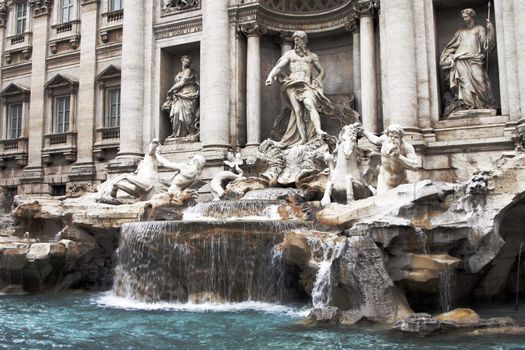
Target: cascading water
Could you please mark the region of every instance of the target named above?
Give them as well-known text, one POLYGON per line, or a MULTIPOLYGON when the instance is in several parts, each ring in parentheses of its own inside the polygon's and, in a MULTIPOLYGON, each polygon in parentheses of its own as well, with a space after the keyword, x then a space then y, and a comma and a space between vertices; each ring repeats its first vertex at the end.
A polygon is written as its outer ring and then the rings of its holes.
POLYGON ((422 254, 428 254, 428 238, 425 232, 420 228, 415 228, 415 231, 419 246, 420 249, 422 254))
POLYGON ((193 207, 188 208, 184 213, 183 218, 184 221, 206 220, 224 220, 231 221, 246 220, 250 221, 257 220, 278 220, 282 219, 278 209, 285 210, 291 214, 291 210, 281 202, 276 200, 241 200, 239 201, 221 201, 205 202, 199 203, 193 207))
POLYGON ((439 289, 440 295, 440 305, 443 312, 447 312, 451 310, 452 292, 452 281, 454 270, 450 268, 448 268, 440 273, 440 281, 439 279, 440 285, 439 289))
POLYGON ((333 286, 332 279, 332 265, 335 259, 340 256, 345 246, 345 240, 338 239, 338 237, 334 237, 331 239, 309 239, 308 242, 310 248, 313 256, 321 256, 322 258, 319 264, 312 292, 312 303, 315 308, 321 308, 329 305, 332 300, 332 290, 333 286))
POLYGON ((238 302, 248 300, 271 302, 278 302, 287 299, 284 265, 281 258, 281 254, 276 248, 288 232, 298 232, 309 227, 306 223, 291 221, 226 221, 211 220, 207 221, 179 221, 134 223, 123 225, 118 253, 118 264, 115 277, 114 291, 118 296, 150 302, 168 301, 202 303, 207 302, 238 302))

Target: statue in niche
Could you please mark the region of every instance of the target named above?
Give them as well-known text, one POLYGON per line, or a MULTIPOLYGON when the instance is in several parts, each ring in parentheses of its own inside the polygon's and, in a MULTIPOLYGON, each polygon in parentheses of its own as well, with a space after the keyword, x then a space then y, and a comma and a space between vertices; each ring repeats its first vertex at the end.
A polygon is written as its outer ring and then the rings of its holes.
POLYGON ((334 110, 331 102, 323 93, 323 81, 325 73, 319 63, 318 56, 310 51, 307 46, 307 36, 305 32, 298 31, 293 34, 294 49, 287 52, 281 57, 266 79, 266 85, 270 86, 275 79, 279 78, 282 84, 282 92, 285 100, 291 107, 291 113, 287 128, 278 146, 285 148, 295 145, 306 144, 317 136, 322 137, 327 134, 321 129, 320 112, 331 115, 334 110), (290 75, 283 77, 279 74, 289 70, 290 75), (319 73, 314 77, 314 69, 319 73))
POLYGON ((167 141, 173 140, 180 141, 198 141, 200 127, 199 122, 199 111, 198 107, 199 99, 199 79, 196 73, 190 66, 192 61, 190 57, 185 55, 181 59, 182 69, 175 77, 175 84, 169 90, 167 100, 162 106, 163 110, 169 111, 169 115, 172 125, 173 132, 167 141))
POLYGON ((459 111, 478 109, 494 109, 496 104, 485 65, 488 55, 495 47, 495 31, 489 19, 487 19, 487 28, 475 23, 476 12, 472 9, 464 9, 461 13, 466 26, 456 32, 453 38, 445 47, 440 58, 440 65, 445 74, 447 83, 450 90, 445 97, 446 103, 444 115, 449 116, 459 111))
POLYGON ((377 183, 377 194, 381 194, 395 188, 400 185, 408 182, 406 169, 414 171, 418 169, 418 162, 415 150, 413 146, 407 142, 403 140, 404 132, 402 126, 395 124, 391 124, 385 131, 383 135, 379 137, 368 131, 362 131, 365 137, 373 144, 377 146, 381 146, 381 166, 379 172, 377 183))
POLYGON ((333 154, 327 153, 325 159, 329 166, 330 171, 330 175, 321 204, 325 206, 331 203, 331 199, 334 197, 339 201, 349 204, 355 200, 369 197, 373 194, 363 174, 359 165, 358 140, 363 134, 362 128, 360 123, 354 123, 343 127, 339 135, 336 147, 333 154))

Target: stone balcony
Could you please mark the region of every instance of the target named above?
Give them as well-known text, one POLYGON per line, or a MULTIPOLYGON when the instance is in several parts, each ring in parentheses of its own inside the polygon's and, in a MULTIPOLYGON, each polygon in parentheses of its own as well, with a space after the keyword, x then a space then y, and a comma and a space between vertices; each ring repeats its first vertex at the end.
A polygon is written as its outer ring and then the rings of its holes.
POLYGON ((15 35, 7 36, 6 38, 4 54, 5 62, 8 64, 12 63, 12 58, 14 54, 20 53, 26 61, 31 57, 32 49, 32 32, 26 32, 24 33, 15 35))
POLYGON ((75 50, 78 48, 80 41, 80 20, 74 20, 65 23, 57 24, 51 26, 51 33, 49 43, 49 49, 52 54, 56 54, 62 46, 65 46, 64 49, 68 47, 73 50, 75 50))
POLYGON ((77 132, 66 132, 64 133, 48 134, 44 136, 44 147, 42 151, 42 159, 43 163, 47 164, 51 164, 53 161, 53 156, 58 155, 62 155, 67 162, 73 162, 76 160, 77 146, 77 132))
POLYGON ((105 154, 107 150, 115 150, 119 148, 120 140, 120 127, 106 127, 104 128, 98 128, 96 134, 96 140, 93 148, 93 152, 97 160, 105 160, 105 154))
POLYGON ((20 138, 7 140, 0 140, 0 168, 4 168, 7 164, 7 161, 11 159, 15 159, 18 166, 23 167, 27 165, 28 149, 28 139, 24 137, 20 138))
POLYGON ((102 14, 102 22, 100 26, 99 33, 102 42, 107 43, 110 38, 110 33, 118 30, 122 31, 124 13, 123 9, 115 11, 107 12, 102 14))

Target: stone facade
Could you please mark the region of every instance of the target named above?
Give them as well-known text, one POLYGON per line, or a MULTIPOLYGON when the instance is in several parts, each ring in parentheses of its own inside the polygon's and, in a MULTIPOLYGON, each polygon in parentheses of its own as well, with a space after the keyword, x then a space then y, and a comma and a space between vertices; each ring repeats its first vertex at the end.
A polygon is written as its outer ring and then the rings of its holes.
POLYGON ((496 33, 496 49, 488 58, 488 71, 498 105, 495 115, 447 119, 443 117, 445 83, 439 64, 440 52, 462 23, 459 10, 471 6, 478 14, 478 23, 483 25, 488 14, 485 1, 439 0, 292 0, 199 0, 184 1, 162 0, 126 1, 112 0, 0 0, 1 99, 0 114, 0 185, 20 193, 61 194, 75 182, 99 183, 107 177, 134 169, 152 138, 164 140, 172 133, 170 119, 161 109, 184 54, 192 57, 192 66, 200 77, 200 141, 165 145, 162 153, 171 161, 185 160, 199 151, 208 159, 203 176, 208 179, 221 170, 228 151, 237 150, 244 154, 253 154, 261 142, 270 136, 272 125, 283 108, 279 85, 264 86, 264 79, 281 55, 292 48, 290 33, 299 30, 307 31, 311 50, 317 53, 326 73, 324 91, 328 97, 354 99, 366 130, 378 133, 395 122, 405 128, 407 140, 414 144, 422 169, 409 175, 414 180, 429 178, 448 181, 467 180, 472 172, 490 166, 503 152, 513 150, 516 132, 525 121, 525 5, 522 0, 493 0, 491 17, 496 33))

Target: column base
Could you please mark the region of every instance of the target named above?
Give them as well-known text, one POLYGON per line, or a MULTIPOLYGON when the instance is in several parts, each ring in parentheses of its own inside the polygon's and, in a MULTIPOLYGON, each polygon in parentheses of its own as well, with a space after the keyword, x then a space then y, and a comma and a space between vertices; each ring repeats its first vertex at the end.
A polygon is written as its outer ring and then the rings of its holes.
POLYGON ((107 166, 107 170, 108 174, 119 174, 131 172, 135 171, 138 164, 143 158, 143 155, 134 154, 136 155, 129 154, 126 155, 120 155, 115 158, 109 162, 107 166))
POLYGON ((95 178, 96 172, 95 167, 93 162, 84 162, 80 163, 76 162, 78 163, 73 164, 69 177, 70 181, 81 182, 92 182, 95 178))

